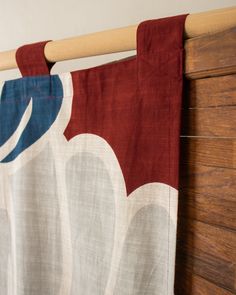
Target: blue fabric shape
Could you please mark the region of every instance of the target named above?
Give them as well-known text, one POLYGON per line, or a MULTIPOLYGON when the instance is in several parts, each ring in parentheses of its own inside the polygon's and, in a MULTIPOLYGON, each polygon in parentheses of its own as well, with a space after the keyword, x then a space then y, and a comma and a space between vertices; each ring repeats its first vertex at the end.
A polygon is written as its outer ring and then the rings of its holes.
POLYGON ((27 77, 6 81, 3 87, 0 102, 0 147, 10 138, 17 128, 27 107, 32 99, 32 113, 30 118, 15 147, 4 159, 0 161, 2 163, 6 163, 14 160, 17 156, 34 143, 48 130, 55 120, 61 107, 63 96, 63 87, 60 79, 58 75, 47 75, 43 76, 39 76, 27 77))

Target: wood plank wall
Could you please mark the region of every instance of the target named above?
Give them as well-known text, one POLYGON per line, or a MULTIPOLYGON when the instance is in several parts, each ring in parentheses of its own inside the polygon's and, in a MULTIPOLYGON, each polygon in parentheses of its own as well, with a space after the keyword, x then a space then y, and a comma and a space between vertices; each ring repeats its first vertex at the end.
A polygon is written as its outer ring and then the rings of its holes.
POLYGON ((185 44, 185 74, 181 131, 180 164, 180 180, 176 264, 175 287, 175 295, 229 295, 236 294, 236 162, 236 27, 213 35, 204 36, 188 40, 185 44))

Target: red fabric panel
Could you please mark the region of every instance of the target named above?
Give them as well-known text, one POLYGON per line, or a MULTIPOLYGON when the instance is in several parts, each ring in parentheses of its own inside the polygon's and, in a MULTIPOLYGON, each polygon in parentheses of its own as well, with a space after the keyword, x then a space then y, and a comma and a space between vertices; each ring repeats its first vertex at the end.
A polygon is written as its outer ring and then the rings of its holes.
POLYGON ((113 149, 121 167, 124 177, 128 194, 143 184, 154 182, 162 182, 178 189, 180 119, 183 87, 183 70, 184 42, 183 37, 185 20, 188 14, 158 19, 148 20, 140 23, 137 30, 137 55, 129 59, 122 60, 91 68, 72 72, 73 86, 74 93, 71 117, 64 134, 68 140, 82 133, 90 133, 98 135, 105 139, 113 149))

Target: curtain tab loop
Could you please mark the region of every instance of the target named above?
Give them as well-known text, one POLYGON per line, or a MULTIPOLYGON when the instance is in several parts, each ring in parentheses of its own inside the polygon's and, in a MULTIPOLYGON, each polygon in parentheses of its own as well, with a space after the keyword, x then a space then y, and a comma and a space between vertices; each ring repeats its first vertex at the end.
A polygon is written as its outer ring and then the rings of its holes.
POLYGON ((43 41, 24 45, 18 48, 16 52, 16 62, 21 73, 23 77, 27 76, 31 76, 50 75, 50 71, 53 66, 56 62, 50 62, 46 60, 44 53, 44 49, 46 44, 53 40, 45 40, 47 41, 43 41))

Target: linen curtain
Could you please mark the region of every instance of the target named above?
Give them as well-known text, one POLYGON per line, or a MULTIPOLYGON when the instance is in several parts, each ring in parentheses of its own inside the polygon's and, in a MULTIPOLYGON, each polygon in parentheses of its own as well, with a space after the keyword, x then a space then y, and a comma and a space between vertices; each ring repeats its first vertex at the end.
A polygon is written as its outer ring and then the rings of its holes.
POLYGON ((23 77, 1 82, 0 89, 0 295, 119 295, 148 294, 169 295, 174 293, 174 285, 178 190, 179 148, 181 105, 183 85, 184 25, 187 14, 157 19, 145 20, 137 26, 137 55, 89 68, 53 75, 49 73, 54 64, 46 61, 44 55, 44 47, 49 40, 25 45, 17 48, 16 61, 23 77))

